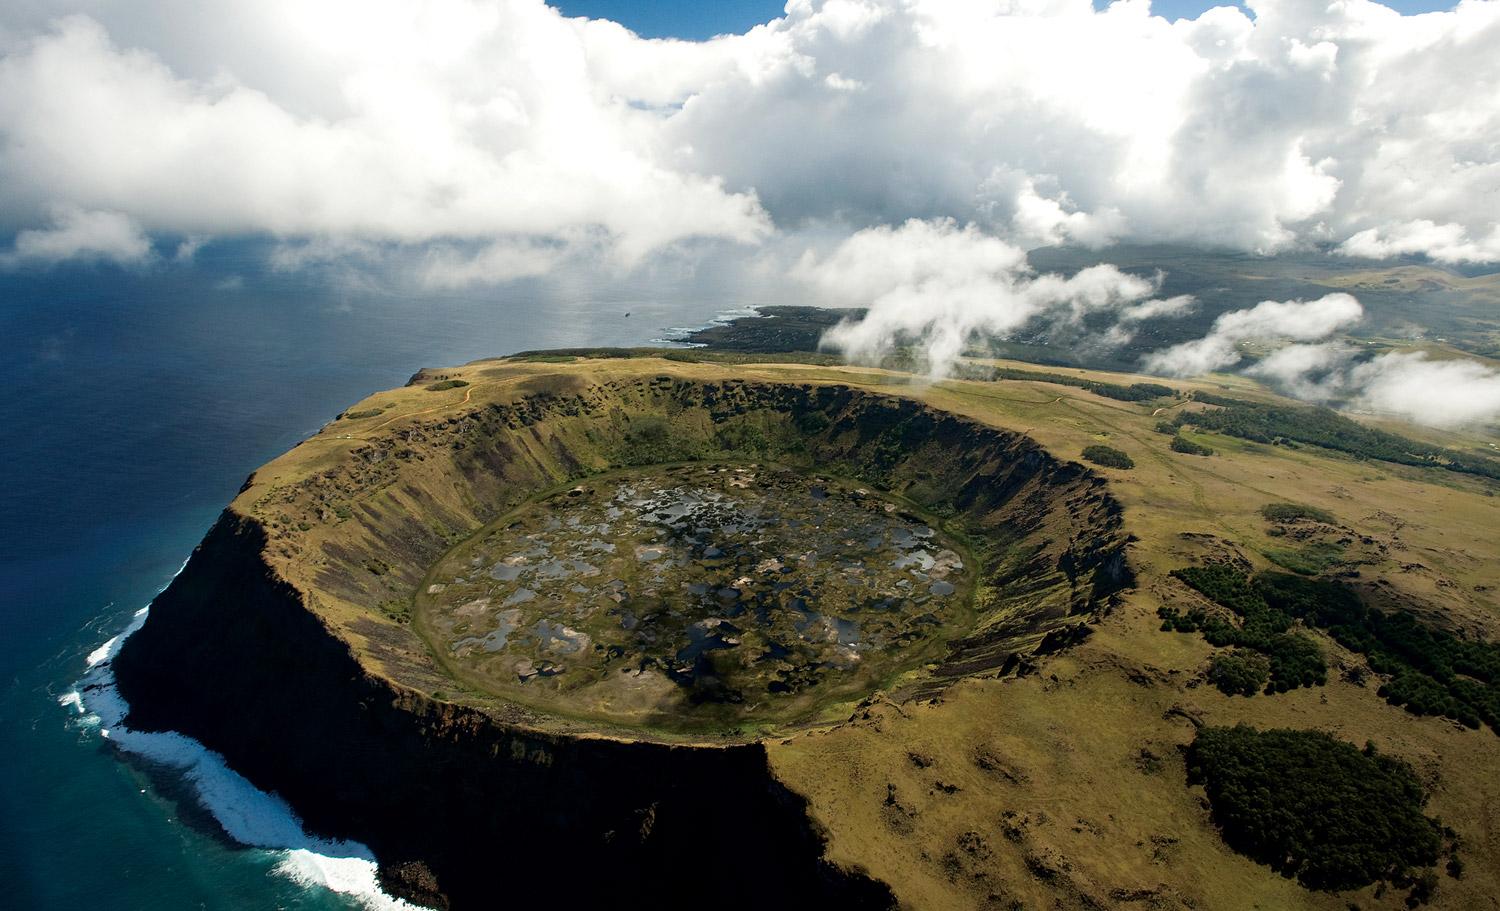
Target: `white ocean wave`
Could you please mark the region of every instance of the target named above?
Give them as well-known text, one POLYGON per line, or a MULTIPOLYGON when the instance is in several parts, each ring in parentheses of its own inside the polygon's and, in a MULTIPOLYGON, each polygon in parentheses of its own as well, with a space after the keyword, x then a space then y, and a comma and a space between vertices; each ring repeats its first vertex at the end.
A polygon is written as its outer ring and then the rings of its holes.
POLYGON ((668 334, 660 339, 653 339, 651 343, 667 343, 680 344, 689 347, 705 347, 700 344, 690 344, 683 340, 696 332, 716 326, 727 324, 737 319, 760 316, 760 306, 747 306, 722 310, 704 324, 692 327, 668 327, 662 331, 668 334))
POLYGON ((687 349, 708 347, 702 343, 692 343, 684 341, 682 338, 676 338, 668 336, 653 338, 647 340, 647 344, 651 346, 667 346, 669 345, 687 349))
POLYGON ((260 790, 228 766, 223 756, 190 737, 176 732, 146 732, 131 730, 122 723, 130 708, 117 689, 111 663, 125 641, 144 624, 150 608, 137 610, 126 628, 87 655, 87 671, 71 690, 58 698, 59 705, 73 711, 75 725, 98 729, 99 734, 121 750, 177 771, 192 787, 202 805, 214 816, 228 836, 240 844, 278 854, 275 872, 307 888, 322 888, 346 895, 372 911, 416 908, 379 890, 374 854, 359 842, 322 839, 309 834, 292 808, 281 797, 260 790))

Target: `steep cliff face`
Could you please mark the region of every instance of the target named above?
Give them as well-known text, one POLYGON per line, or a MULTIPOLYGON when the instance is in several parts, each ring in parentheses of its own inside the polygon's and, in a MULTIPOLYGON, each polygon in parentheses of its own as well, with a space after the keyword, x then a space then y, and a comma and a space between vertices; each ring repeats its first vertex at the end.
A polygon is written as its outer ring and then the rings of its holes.
POLYGON ((890 893, 866 874, 829 867, 799 798, 774 780, 758 743, 673 745, 534 715, 475 695, 433 695, 446 681, 400 611, 429 564, 449 546, 537 491, 610 466, 703 458, 769 459, 810 464, 876 485, 955 519, 981 558, 980 619, 919 689, 933 689, 958 676, 1000 668, 1011 655, 1070 625, 1128 579, 1118 507, 1092 472, 1052 458, 1029 440, 908 401, 835 386, 695 382, 666 376, 594 386, 573 377, 532 381, 512 395, 446 417, 408 422, 268 483, 253 481, 221 518, 114 663, 121 692, 132 704, 131 726, 184 731, 221 753, 253 783, 283 794, 315 831, 368 843, 380 859, 391 888, 434 904, 479 907, 522 899, 761 907, 776 901, 823 901, 838 907, 886 906, 890 893))
POLYGON ((725 907, 760 907, 796 894, 841 907, 886 907, 886 889, 859 873, 836 870, 821 861, 821 841, 806 820, 801 800, 771 779, 759 744, 698 748, 553 735, 501 725, 482 712, 425 698, 367 674, 262 558, 266 537, 254 522, 227 513, 205 539, 178 580, 153 604, 150 627, 131 639, 115 662, 119 687, 132 706, 131 726, 185 731, 222 753, 251 781, 282 794, 316 832, 366 842, 380 859, 388 888, 437 906, 482 907, 527 900, 586 904, 620 901, 682 906, 709 901, 725 907))

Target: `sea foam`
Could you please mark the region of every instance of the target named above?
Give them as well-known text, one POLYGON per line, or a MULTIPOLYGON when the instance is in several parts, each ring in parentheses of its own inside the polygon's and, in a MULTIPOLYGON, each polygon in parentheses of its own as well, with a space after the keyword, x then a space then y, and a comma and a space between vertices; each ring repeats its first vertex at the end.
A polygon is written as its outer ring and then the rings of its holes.
POLYGON ((144 624, 150 608, 139 609, 126 628, 87 655, 87 670, 72 690, 58 698, 59 705, 72 711, 74 723, 85 729, 92 729, 120 750, 176 771, 192 788, 201 804, 212 814, 229 837, 241 844, 278 855, 275 872, 307 888, 324 888, 349 896, 373 911, 416 908, 409 903, 384 894, 378 886, 376 861, 371 851, 359 842, 324 839, 309 834, 292 808, 279 796, 260 790, 228 766, 224 757, 192 738, 176 732, 145 732, 132 730, 122 723, 130 708, 117 689, 111 664, 124 642, 144 624))
POLYGON ((648 344, 673 344, 691 348, 707 347, 702 343, 693 343, 685 340, 695 333, 714 327, 730 323, 737 319, 760 316, 760 306, 745 306, 721 310, 712 318, 701 325, 688 327, 668 327, 663 330, 666 334, 661 337, 648 340, 648 344))

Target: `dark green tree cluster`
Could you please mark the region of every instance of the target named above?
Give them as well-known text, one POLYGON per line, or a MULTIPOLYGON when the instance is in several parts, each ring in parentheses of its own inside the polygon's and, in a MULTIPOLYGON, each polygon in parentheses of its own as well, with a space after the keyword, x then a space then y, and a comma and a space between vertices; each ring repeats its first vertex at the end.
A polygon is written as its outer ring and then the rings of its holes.
POLYGON ((1126 385, 1097 382, 1084 387, 1090 391, 1103 396, 1122 401, 1147 401, 1174 395, 1176 391, 1168 386, 1152 383, 1134 383, 1126 385))
POLYGON ((338 420, 355 420, 368 418, 377 416, 383 413, 385 409, 383 407, 370 409, 346 412, 338 416, 338 420))
POLYGON ((1198 392, 1193 399, 1218 408, 1176 415, 1173 422, 1179 426, 1187 424, 1257 442, 1272 444, 1293 441, 1345 452, 1358 457, 1411 465, 1438 467, 1453 471, 1500 479, 1500 461, 1420 443, 1391 433, 1364 426, 1328 408, 1258 403, 1198 392))
POLYGON ((1289 522, 1306 519, 1328 524, 1332 524, 1336 521, 1333 515, 1325 510, 1311 505, 1285 502, 1269 503, 1261 509, 1262 515, 1270 522, 1289 522))
POLYGON ((622 464, 653 464, 697 459, 703 455, 701 445, 688 435, 676 433, 670 419, 660 415, 644 415, 633 419, 623 435, 623 448, 615 458, 622 464))
POLYGON ((1096 444, 1085 447, 1082 451, 1082 457, 1088 461, 1101 466, 1122 469, 1130 469, 1134 467, 1134 463, 1128 454, 1118 449, 1103 444, 1096 444))
POLYGON ((1154 383, 1115 384, 1090 380, 1082 377, 1043 371, 1034 371, 1002 367, 995 367, 987 378, 998 380, 1016 380, 1046 383, 1080 388, 1102 396, 1122 401, 1146 401, 1176 395, 1176 390, 1171 387, 1154 383))
POLYGON ((1371 669, 1390 678, 1380 689, 1381 696, 1417 715, 1436 715, 1452 718, 1474 729, 1485 723, 1500 733, 1500 645, 1462 638, 1421 621, 1408 611, 1385 612, 1367 606, 1350 587, 1338 581, 1310 579, 1279 573, 1267 573, 1256 579, 1256 586, 1271 606, 1325 629, 1341 645, 1366 656, 1371 669))
POLYGON ((749 423, 729 423, 720 427, 715 433, 714 440, 717 447, 725 452, 742 454, 750 456, 763 457, 779 451, 784 447, 773 441, 762 427, 749 423))
POLYGON ((1356 889, 1380 880, 1416 888, 1419 879, 1432 885, 1421 869, 1436 865, 1445 843, 1439 823, 1422 813, 1426 795, 1411 768, 1396 758, 1382 755, 1369 745, 1363 750, 1318 731, 1261 730, 1242 726, 1201 728, 1187 752, 1188 782, 1204 786, 1217 825, 1230 847, 1313 889, 1334 890, 1356 889))
POLYGON ((1248 575, 1230 564, 1214 563, 1173 570, 1172 575, 1217 603, 1229 608, 1242 617, 1257 617, 1265 611, 1266 606, 1263 598, 1248 575))
POLYGON ((1214 454, 1214 450, 1210 447, 1192 441, 1178 434, 1174 436, 1170 444, 1172 450, 1180 453, 1203 456, 1210 456, 1214 454))
POLYGON ((1270 664, 1269 693, 1326 680, 1326 666, 1315 642, 1289 629, 1294 619, 1324 630, 1342 646, 1365 656, 1372 670, 1387 677, 1378 694, 1414 714, 1448 717, 1474 729, 1485 723, 1500 734, 1500 644, 1463 638, 1421 621, 1409 611, 1383 611, 1366 605, 1352 588, 1337 580, 1313 579, 1285 573, 1264 573, 1254 578, 1226 563, 1176 569, 1172 575, 1239 616, 1239 625, 1197 608, 1184 614, 1168 606, 1159 610, 1164 631, 1201 632, 1210 644, 1254 649, 1266 655, 1270 664))
POLYGON ((1269 681, 1270 669, 1269 659, 1254 650, 1237 648, 1214 656, 1211 660, 1208 671, 1208 678, 1215 686, 1227 695, 1237 695, 1252 696, 1263 691, 1269 681))
POLYGON ((1270 677, 1264 691, 1274 693, 1326 683, 1326 664, 1317 643, 1304 634, 1291 631, 1292 617, 1285 612, 1268 604, 1256 584, 1243 572, 1225 563, 1174 570, 1172 575, 1237 615, 1238 624, 1197 608, 1185 614, 1164 606, 1160 611, 1164 630, 1201 633, 1210 644, 1221 647, 1230 646, 1252 650, 1266 656, 1270 677))

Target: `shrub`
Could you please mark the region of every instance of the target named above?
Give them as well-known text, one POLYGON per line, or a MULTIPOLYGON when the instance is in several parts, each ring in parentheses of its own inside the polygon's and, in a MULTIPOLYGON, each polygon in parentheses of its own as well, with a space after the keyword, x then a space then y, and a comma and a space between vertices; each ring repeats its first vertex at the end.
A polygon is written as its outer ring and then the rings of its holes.
POLYGON ((817 434, 827 429, 831 422, 825 413, 815 410, 809 410, 794 415, 793 422, 796 427, 805 434, 817 434))
POLYGON ((1411 768, 1400 760, 1377 753, 1369 744, 1363 751, 1319 731, 1259 730, 1241 725, 1233 728, 1207 727, 1200 730, 1187 752, 1188 782, 1204 785, 1214 819, 1227 843, 1235 850, 1313 889, 1338 890, 1359 888, 1377 881, 1410 881, 1421 868, 1434 866, 1444 845, 1439 824, 1422 813, 1426 795, 1411 768))
POLYGON ((1214 454, 1214 449, 1192 441, 1180 435, 1176 435, 1171 442, 1170 447, 1173 451, 1181 453, 1204 456, 1210 456, 1214 454))
POLYGON ((1097 382, 1087 382, 1082 386, 1089 391, 1102 396, 1122 401, 1145 401, 1175 394, 1175 390, 1163 385, 1151 383, 1137 383, 1125 385, 1097 382))
POLYGON ((1122 469, 1130 469, 1134 467, 1134 462, 1127 453, 1109 446, 1096 444, 1085 447, 1082 451, 1082 457, 1095 464, 1107 467, 1122 469))
POLYGON ((1084 389, 1095 394, 1122 401, 1136 402, 1177 395, 1177 390, 1171 387, 1154 383, 1135 383, 1128 385, 1100 382, 1082 377, 1056 373, 1002 367, 988 368, 978 371, 972 368, 960 371, 961 378, 988 380, 1016 380, 1048 383, 1084 389))
POLYGON ((1326 682, 1326 664, 1321 650, 1315 641, 1307 635, 1296 633, 1281 633, 1268 638, 1263 648, 1269 659, 1270 678, 1268 693, 1283 692, 1305 686, 1323 686, 1326 682))
POLYGON ((429 391, 444 391, 452 389, 464 387, 470 385, 467 381, 456 379, 448 379, 428 384, 425 388, 429 391))
POLYGON ((1307 519, 1328 524, 1332 524, 1336 521, 1333 515, 1327 511, 1310 505, 1286 502, 1269 503, 1261 509, 1262 514, 1268 521, 1277 522, 1288 522, 1307 519))
POLYGON ((1139 394, 1146 395, 1153 397, 1163 397, 1176 395, 1176 390, 1171 387, 1160 384, 1152 383, 1134 383, 1127 387, 1139 394))
POLYGON ((715 434, 715 442, 718 447, 726 451, 755 456, 760 456, 773 453, 778 449, 760 426, 747 423, 735 423, 722 426, 715 434))
POLYGON ((1264 598, 1245 573, 1228 564, 1217 563, 1174 570, 1170 575, 1184 582, 1210 599, 1229 608, 1243 617, 1250 617, 1266 609, 1264 598))
POLYGON ((1252 696, 1264 689, 1270 677, 1270 661, 1264 656, 1250 649, 1235 649, 1229 652, 1217 654, 1211 659, 1208 674, 1209 680, 1226 695, 1237 695, 1252 696))
POLYGON ((1296 573, 1310 576, 1319 574, 1338 562, 1343 556, 1345 548, 1337 543, 1329 542, 1314 542, 1297 549, 1268 549, 1263 551, 1264 555, 1273 562, 1296 573))
POLYGON ((617 459, 625 464, 651 464, 692 460, 703 456, 702 448, 692 437, 675 433, 671 420, 661 415, 648 414, 633 418, 623 436, 624 446, 617 459))

